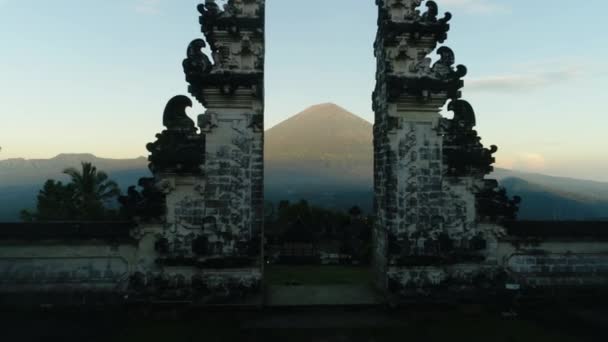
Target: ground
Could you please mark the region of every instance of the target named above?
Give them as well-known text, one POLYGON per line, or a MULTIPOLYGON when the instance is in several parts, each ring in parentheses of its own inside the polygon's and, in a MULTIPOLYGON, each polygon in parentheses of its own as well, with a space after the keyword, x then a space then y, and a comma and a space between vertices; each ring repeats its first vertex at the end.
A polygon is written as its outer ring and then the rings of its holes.
POLYGON ((557 312, 534 313, 543 317, 533 316, 526 318, 503 318, 498 314, 448 309, 434 310, 388 311, 381 309, 352 310, 336 309, 291 310, 253 310, 197 313, 187 312, 177 315, 168 311, 163 314, 157 312, 152 317, 148 314, 108 313, 104 314, 76 313, 59 315, 55 313, 25 318, 14 313, 4 313, 0 326, 7 341, 99 341, 137 342, 172 341, 272 341, 276 340, 293 341, 334 341, 338 342, 353 341, 447 341, 546 342, 604 341, 602 334, 603 326, 591 328, 557 312))
POLYGON ((357 341, 409 341, 526 342, 586 342, 605 341, 605 328, 608 324, 608 305, 595 299, 592 304, 565 302, 555 306, 544 304, 521 308, 515 317, 505 315, 490 306, 484 307, 478 305, 442 306, 422 304, 390 309, 377 301, 371 286, 371 272, 365 267, 327 266, 284 266, 270 265, 266 270, 267 287, 266 306, 210 308, 193 308, 177 303, 152 306, 147 305, 125 308, 61 311, 48 309, 37 313, 6 310, 0 313, 0 330, 5 341, 103 341, 132 342, 179 341, 269 341, 280 340, 293 342, 316 341, 336 342, 357 341))
POLYGON ((265 269, 265 281, 267 285, 310 285, 314 286, 319 285, 354 285, 371 284, 372 280, 371 268, 367 266, 341 266, 337 265, 317 266, 313 265, 309 266, 273 265, 267 265, 265 269))

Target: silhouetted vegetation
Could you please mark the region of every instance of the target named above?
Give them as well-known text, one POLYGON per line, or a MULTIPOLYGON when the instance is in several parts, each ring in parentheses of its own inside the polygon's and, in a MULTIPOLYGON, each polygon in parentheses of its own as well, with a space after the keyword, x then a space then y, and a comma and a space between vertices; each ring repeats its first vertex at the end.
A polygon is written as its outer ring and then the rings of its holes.
POLYGON ((67 168, 62 172, 70 177, 70 182, 66 184, 53 180, 47 180, 37 196, 36 212, 24 210, 20 213, 23 221, 72 221, 76 220, 91 221, 112 220, 118 218, 117 211, 111 208, 110 203, 120 195, 120 190, 116 182, 110 179, 106 173, 98 170, 90 163, 82 162, 80 171, 74 168, 67 168))
POLYGON ((372 218, 362 216, 362 210, 358 207, 353 207, 347 212, 331 210, 309 205, 308 201, 302 200, 294 204, 284 200, 279 202, 276 208, 271 204, 266 204, 265 234, 267 241, 267 254, 269 262, 306 264, 315 263, 354 263, 359 264, 369 262, 371 255, 371 240, 372 218))

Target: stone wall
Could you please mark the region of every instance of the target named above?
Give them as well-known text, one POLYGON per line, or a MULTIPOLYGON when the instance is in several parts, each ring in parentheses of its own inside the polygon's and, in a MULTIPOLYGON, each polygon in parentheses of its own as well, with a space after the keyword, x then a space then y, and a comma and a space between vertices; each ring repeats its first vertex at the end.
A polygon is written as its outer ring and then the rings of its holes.
POLYGON ((131 275, 138 269, 138 243, 129 234, 134 225, 117 223, 111 224, 104 223, 52 224, 0 224, 0 304, 23 304, 36 298, 32 304, 60 304, 69 299, 85 303, 93 297, 105 296, 119 299, 128 294, 131 275), (83 294, 89 294, 87 299, 83 294))
POLYGON ((548 288, 575 288, 604 287, 608 284, 608 222, 513 222, 507 227, 510 234, 501 239, 497 251, 497 257, 504 269, 509 274, 509 283, 518 285, 524 290, 530 290, 548 288))
POLYGON ((375 116, 374 136, 375 186, 375 207, 377 218, 374 236, 375 246, 375 265, 378 285, 392 293, 404 293, 408 289, 429 289, 448 282, 469 283, 480 272, 491 273, 497 266, 495 259, 488 259, 489 245, 502 230, 499 226, 492 224, 496 219, 483 219, 478 211, 479 193, 486 189, 493 193, 496 184, 483 179, 492 169, 494 148, 490 150, 483 147, 475 130, 475 114, 467 102, 460 99, 466 69, 463 65, 454 66, 454 53, 446 46, 437 47, 446 40, 451 13, 439 18, 437 4, 432 1, 426 2, 426 10, 419 8, 422 2, 418 0, 378 0, 379 26, 375 46, 375 53, 377 60, 377 83, 373 96, 375 116), (454 115, 453 119, 443 118, 439 111, 447 102, 454 115), (441 58, 432 64, 430 55, 434 50, 441 58))

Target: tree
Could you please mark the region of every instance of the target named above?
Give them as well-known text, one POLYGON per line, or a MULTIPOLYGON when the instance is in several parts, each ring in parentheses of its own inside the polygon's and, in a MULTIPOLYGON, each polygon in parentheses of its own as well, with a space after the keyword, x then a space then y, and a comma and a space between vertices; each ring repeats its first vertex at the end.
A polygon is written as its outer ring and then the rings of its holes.
POLYGON ((88 219, 97 220, 105 218, 107 213, 106 205, 109 201, 117 198, 120 194, 120 190, 116 182, 112 181, 105 172, 99 171, 91 163, 83 162, 81 171, 71 168, 67 168, 62 172, 71 177, 71 184, 74 190, 74 196, 73 198, 78 209, 84 219, 88 219))
POLYGON ((23 220, 32 221, 98 220, 112 219, 116 217, 115 211, 108 209, 109 202, 118 198, 120 190, 116 182, 112 181, 105 172, 99 171, 90 163, 83 162, 80 170, 73 168, 67 168, 62 172, 70 177, 70 183, 66 184, 52 180, 48 180, 38 195, 37 212, 33 213, 22 211, 21 215, 23 220))
POLYGON ((21 218, 25 221, 59 221, 68 220, 78 215, 78 211, 73 200, 74 189, 70 183, 65 185, 61 182, 57 182, 53 180, 47 180, 37 196, 37 201, 36 212, 32 213, 26 210, 21 211, 21 218))
POLYGON ((354 206, 350 208, 348 212, 351 217, 354 218, 358 218, 361 216, 362 212, 362 211, 359 206, 354 206))

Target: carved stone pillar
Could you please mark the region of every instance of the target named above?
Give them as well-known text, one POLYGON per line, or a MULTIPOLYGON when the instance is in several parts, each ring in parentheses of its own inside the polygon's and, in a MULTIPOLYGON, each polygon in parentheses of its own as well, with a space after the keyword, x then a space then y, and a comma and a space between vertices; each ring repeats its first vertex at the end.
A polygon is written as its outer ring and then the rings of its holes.
MULTIPOLYGON (((471 288, 475 286, 475 280, 486 267, 490 243, 499 229, 494 225, 478 225, 481 217, 478 211, 479 193, 491 187, 491 193, 498 185, 482 180, 492 169, 494 147, 490 150, 484 149, 473 128, 475 121, 473 110, 467 102, 460 100, 466 68, 462 65, 454 66, 455 60, 453 51, 446 46, 436 47, 446 40, 451 13, 438 18, 438 7, 434 1, 426 1, 426 10, 420 10, 421 0, 377 0, 379 15, 375 52, 377 59, 377 82, 373 97, 375 115, 374 138, 375 196, 376 226, 374 230, 375 262, 377 284, 392 295, 408 295, 441 288, 448 283, 471 288), (442 117, 439 110, 450 100, 449 110, 454 111, 454 119, 449 120, 442 117), (432 65, 430 55, 435 49, 440 58, 432 65)), ((498 205, 504 207, 510 205, 503 201, 498 205)))
POLYGON ((163 228, 155 233, 154 249, 157 255, 155 271, 150 275, 138 275, 140 281, 164 297, 190 300, 202 303, 250 302, 251 295, 259 292, 262 274, 263 196, 263 137, 264 13, 264 0, 229 0, 222 8, 212 0, 198 6, 204 39, 197 39, 189 44, 183 66, 190 92, 207 110, 198 117, 199 133, 185 113, 185 108, 193 105, 187 96, 177 96, 170 101, 165 111, 164 122, 167 130, 157 136, 157 142, 149 144, 151 168, 155 176, 156 188, 164 193, 166 211, 163 228), (203 50, 209 47, 210 57, 203 50))

